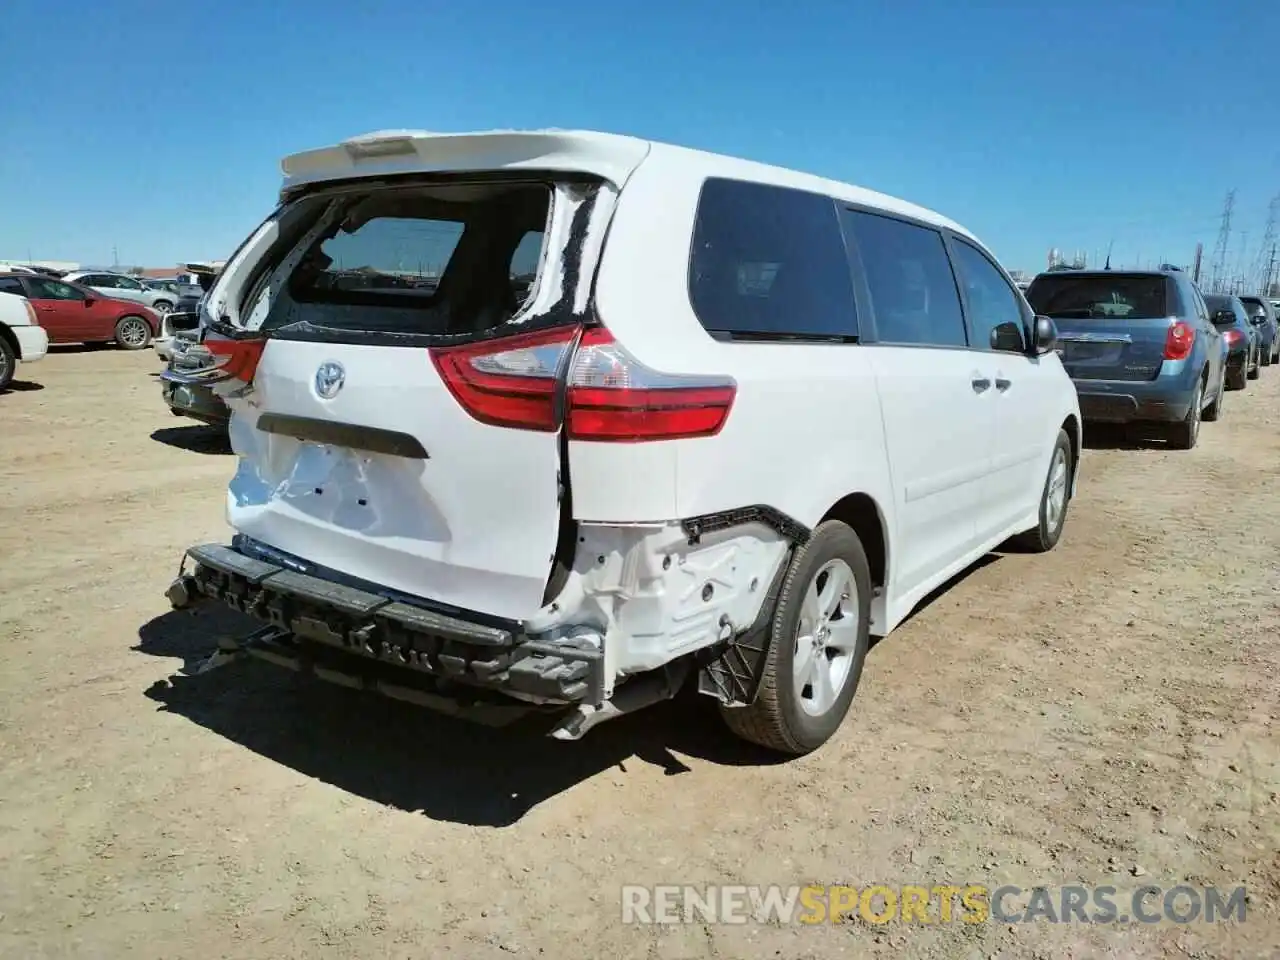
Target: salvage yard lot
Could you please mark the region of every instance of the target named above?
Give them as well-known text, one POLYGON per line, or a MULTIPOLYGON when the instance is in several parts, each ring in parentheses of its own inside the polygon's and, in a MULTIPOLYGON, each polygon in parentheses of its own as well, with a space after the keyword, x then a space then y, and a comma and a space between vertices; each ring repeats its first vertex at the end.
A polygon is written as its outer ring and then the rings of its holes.
POLYGON ((705 957, 1273 956, 1280 940, 1280 373, 1270 369, 1244 393, 1228 393, 1222 422, 1204 425, 1198 448, 1183 453, 1100 434, 1090 446, 1061 546, 1047 556, 1001 555, 978 565, 872 651, 849 720, 826 749, 783 764, 737 742, 694 705, 675 704, 600 727, 579 744, 550 741, 527 729, 487 731, 250 662, 196 677, 182 673, 211 651, 217 632, 243 629, 229 614, 171 614, 162 594, 188 544, 225 539, 222 496, 235 459, 202 428, 171 416, 160 401, 155 355, 57 349, 0 399, 0 956, 380 957, 698 958, 705 957), (618 890, 623 883, 878 883, 1249 887, 1245 923, 1128 928, 1022 924, 623 927, 618 890))

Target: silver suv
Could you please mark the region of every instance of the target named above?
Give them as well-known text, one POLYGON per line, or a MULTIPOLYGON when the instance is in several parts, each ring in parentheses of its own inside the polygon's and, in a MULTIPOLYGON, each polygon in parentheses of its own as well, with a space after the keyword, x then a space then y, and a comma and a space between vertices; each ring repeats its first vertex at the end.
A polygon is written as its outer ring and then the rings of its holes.
POLYGON ((174 308, 177 297, 171 290, 151 288, 135 277, 107 272, 76 272, 65 275, 64 279, 93 289, 108 298, 131 301, 143 304, 159 314, 164 315, 174 308))

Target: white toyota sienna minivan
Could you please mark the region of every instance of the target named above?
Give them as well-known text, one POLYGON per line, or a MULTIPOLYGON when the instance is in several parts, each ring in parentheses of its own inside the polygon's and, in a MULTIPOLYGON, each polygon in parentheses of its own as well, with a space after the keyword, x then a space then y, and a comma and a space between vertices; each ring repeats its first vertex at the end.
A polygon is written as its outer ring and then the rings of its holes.
POLYGON ((287 157, 279 206, 234 254, 202 306, 202 338, 218 362, 203 375, 228 402, 238 467, 226 494, 231 543, 192 546, 168 595, 176 608, 217 600, 265 621, 261 629, 213 659, 251 655, 458 714, 540 709, 555 713, 554 735, 574 740, 596 723, 693 688, 715 699, 731 731, 780 752, 808 753, 832 737, 850 707, 871 637, 887 634, 935 587, 1008 539, 1040 552, 1057 544, 1076 483, 1082 428, 1075 391, 1056 354, 1053 322, 1036 316, 994 257, 966 229, 923 208, 857 187, 778 168, 624 136, 558 131, 447 134, 392 130, 287 157))

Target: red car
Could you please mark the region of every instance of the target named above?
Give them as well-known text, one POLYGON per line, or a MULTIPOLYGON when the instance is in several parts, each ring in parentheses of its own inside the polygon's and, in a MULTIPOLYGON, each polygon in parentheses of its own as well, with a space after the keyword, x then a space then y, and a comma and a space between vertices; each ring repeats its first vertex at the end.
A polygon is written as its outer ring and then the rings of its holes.
POLYGON ((77 284, 35 274, 0 273, 0 291, 25 296, 35 309, 40 325, 46 330, 50 344, 114 342, 124 349, 137 350, 149 346, 158 329, 161 318, 139 303, 107 298, 95 291, 77 284))

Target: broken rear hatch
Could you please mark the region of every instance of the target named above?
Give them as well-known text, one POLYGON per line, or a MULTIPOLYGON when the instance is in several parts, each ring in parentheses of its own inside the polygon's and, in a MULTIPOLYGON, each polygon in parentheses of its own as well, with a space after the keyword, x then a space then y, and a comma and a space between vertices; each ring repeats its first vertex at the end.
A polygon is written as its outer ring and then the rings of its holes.
POLYGON ((240 463, 228 490, 228 521, 255 544, 447 609, 521 620, 540 608, 561 533, 567 486, 562 467, 557 375, 574 347, 562 333, 583 320, 594 254, 612 207, 613 189, 598 177, 506 172, 346 184, 293 197, 238 253, 209 297, 215 318, 206 318, 206 343, 237 376, 216 385, 234 412, 230 433, 240 463))

